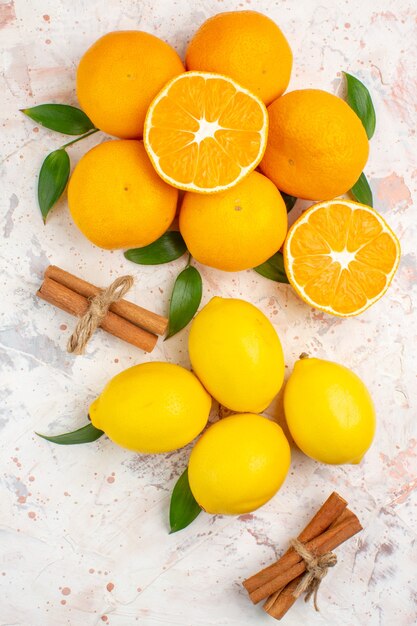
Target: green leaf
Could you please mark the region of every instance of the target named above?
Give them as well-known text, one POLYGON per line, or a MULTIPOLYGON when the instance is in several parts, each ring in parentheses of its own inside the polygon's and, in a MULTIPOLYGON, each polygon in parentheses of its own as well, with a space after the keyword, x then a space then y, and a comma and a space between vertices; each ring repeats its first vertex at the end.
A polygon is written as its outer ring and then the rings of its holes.
POLYGON ((94 427, 92 423, 88 423, 87 425, 77 430, 59 435, 55 436, 47 436, 36 432, 38 436, 56 444, 67 445, 86 443, 94 441, 101 437, 105 432, 94 427))
POLYGON ((155 265, 167 263, 180 257, 188 250, 180 231, 167 231, 161 237, 151 244, 141 248, 136 248, 128 250, 124 253, 125 258, 136 263, 146 265, 155 265))
POLYGON ((70 135, 80 135, 85 133, 90 130, 95 128, 92 122, 82 110, 72 106, 60 104, 42 104, 34 107, 20 110, 34 121, 49 129, 70 135))
POLYGON ((355 184, 350 190, 353 197, 356 201, 369 206, 373 208, 373 198, 372 191, 370 187, 366 177, 363 172, 355 184))
POLYGON ((202 280, 197 268, 188 265, 178 276, 175 282, 170 302, 169 321, 168 333, 166 339, 173 336, 186 326, 190 322, 197 310, 201 301, 202 295, 202 280))
POLYGON ((297 200, 297 198, 284 192, 280 191, 282 197, 285 203, 287 211, 288 214, 294 206, 297 200))
POLYGON ((202 510, 200 506, 195 499, 191 491, 188 478, 188 468, 186 468, 174 487, 171 497, 170 506, 170 532, 173 533, 183 529, 193 522, 202 510))
POLYGON ((353 109, 360 119, 367 133, 368 139, 371 139, 375 131, 376 119, 375 111, 369 91, 363 83, 355 77, 345 72, 344 73, 346 78, 347 90, 347 94, 346 99, 349 106, 353 109))
POLYGON ((39 206, 43 217, 44 223, 50 210, 58 200, 65 189, 70 173, 70 158, 64 149, 58 149, 47 156, 43 163, 39 174, 38 187, 38 198, 39 206))
POLYGON ((254 268, 256 272, 269 279, 273 280, 277 282, 285 283, 289 283, 285 270, 283 256, 281 252, 276 252, 272 257, 262 264, 254 268))

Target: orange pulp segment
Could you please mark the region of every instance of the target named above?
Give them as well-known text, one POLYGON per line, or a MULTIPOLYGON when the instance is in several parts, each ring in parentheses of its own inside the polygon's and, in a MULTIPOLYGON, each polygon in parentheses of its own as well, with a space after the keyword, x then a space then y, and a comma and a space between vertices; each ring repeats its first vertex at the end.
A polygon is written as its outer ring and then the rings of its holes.
POLYGON ((284 248, 284 260, 288 279, 301 298, 312 306, 332 314, 344 317, 356 315, 367 309, 384 294, 392 280, 400 259, 400 245, 398 239, 380 215, 373 209, 365 205, 340 199, 314 204, 293 224, 288 233, 284 248))
POLYGON ((144 133, 144 145, 157 172, 165 181, 177 188, 203 193, 212 193, 227 189, 235 185, 253 170, 261 160, 266 146, 268 123, 267 111, 261 100, 231 79, 217 74, 201 72, 185 72, 169 82, 150 105, 145 122, 144 133))

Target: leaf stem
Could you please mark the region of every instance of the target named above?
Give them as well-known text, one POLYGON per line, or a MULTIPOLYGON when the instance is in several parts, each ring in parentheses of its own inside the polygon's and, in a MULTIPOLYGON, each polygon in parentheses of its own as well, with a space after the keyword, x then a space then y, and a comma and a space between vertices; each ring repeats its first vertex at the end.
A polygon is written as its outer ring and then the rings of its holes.
POLYGON ((86 138, 95 133, 99 131, 99 130, 100 129, 96 128, 92 130, 83 135, 82 135, 75 139, 63 145, 60 149, 64 149, 81 140, 86 138))
POLYGON ((187 263, 185 268, 186 270, 189 266, 190 267, 191 262, 192 258, 192 257, 191 253, 188 253, 188 258, 187 263))

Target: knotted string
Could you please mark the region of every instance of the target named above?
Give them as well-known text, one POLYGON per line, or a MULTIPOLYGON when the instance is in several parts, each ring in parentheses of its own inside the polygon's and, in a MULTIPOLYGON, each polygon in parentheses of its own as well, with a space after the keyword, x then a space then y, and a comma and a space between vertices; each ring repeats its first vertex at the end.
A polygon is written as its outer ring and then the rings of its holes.
POLYGON ((76 354, 83 354, 86 346, 91 337, 106 316, 111 305, 121 299, 129 290, 132 286, 134 281, 133 276, 128 275, 117 278, 110 285, 110 286, 103 290, 96 296, 92 298, 90 306, 86 313, 79 320, 67 344, 67 351, 76 354))
POLYGON ((297 587, 293 594, 297 599, 302 593, 306 592, 305 601, 307 602, 313 595, 314 606, 315 610, 319 611, 317 600, 317 595, 321 582, 326 575, 329 568, 335 566, 337 562, 337 557, 334 553, 329 552, 321 556, 316 556, 307 549, 305 545, 295 538, 290 542, 295 551, 299 554, 304 561, 306 566, 306 572, 297 587))

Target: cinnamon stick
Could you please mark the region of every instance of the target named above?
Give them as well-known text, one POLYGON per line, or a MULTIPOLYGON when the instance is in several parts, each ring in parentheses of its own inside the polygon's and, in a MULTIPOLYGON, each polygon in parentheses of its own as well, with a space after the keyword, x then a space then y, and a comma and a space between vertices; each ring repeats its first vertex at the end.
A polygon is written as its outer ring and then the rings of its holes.
POLYGON ((294 594, 299 584, 303 577, 303 573, 290 582, 284 587, 274 594, 270 596, 262 608, 271 616, 278 620, 282 619, 282 618, 292 606, 297 599, 294 594))
MULTIPOLYGON (((296 602, 297 598, 294 594, 304 575, 302 574, 296 578, 270 596, 266 601, 263 608, 270 616, 278 620, 282 619, 282 618, 293 605, 296 602)), ((329 526, 331 528, 354 515, 349 509, 345 509, 333 523, 329 526)))
MULTIPOLYGON (((48 277, 46 277, 36 295, 42 299, 73 315, 80 317, 88 310, 90 303, 88 299, 60 283, 48 277)), ((157 336, 139 327, 113 312, 109 311, 103 320, 100 325, 102 329, 115 336, 147 352, 151 352, 155 346, 157 340, 157 336)))
MULTIPOLYGON (((332 524, 340 515, 345 510, 347 503, 339 494, 334 491, 324 503, 308 524, 298 536, 298 538, 301 542, 306 543, 318 536, 332 524)), ((275 563, 262 570, 253 576, 244 581, 243 585, 250 594, 258 588, 273 578, 277 574, 282 571, 285 565, 285 560, 291 552, 296 554, 293 548, 289 548, 285 554, 275 563)))
MULTIPOLYGON (((126 300, 122 299, 114 303, 110 307, 110 311, 136 325, 141 327, 150 332, 159 335, 165 334, 168 324, 168 319, 126 300)), ((67 272, 56 266, 52 265, 45 270, 45 278, 50 278, 71 290, 86 298, 90 298, 99 294, 101 290, 92 284, 77 277, 67 272)))
MULTIPOLYGON (((274 593, 305 572, 306 568, 305 563, 296 551, 289 551, 282 557, 279 571, 275 571, 275 575, 271 576, 268 581, 264 583, 249 594, 252 601, 257 603, 274 593)), ((334 549, 348 539, 360 531, 362 527, 357 517, 353 513, 346 518, 317 537, 306 543, 307 549, 318 556, 320 556, 334 549)))

